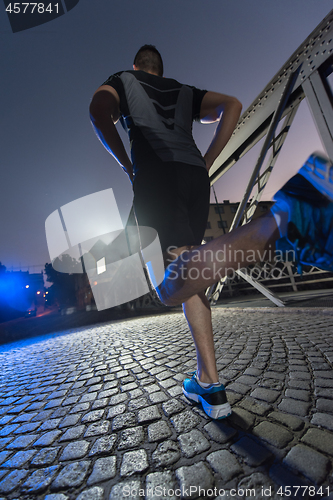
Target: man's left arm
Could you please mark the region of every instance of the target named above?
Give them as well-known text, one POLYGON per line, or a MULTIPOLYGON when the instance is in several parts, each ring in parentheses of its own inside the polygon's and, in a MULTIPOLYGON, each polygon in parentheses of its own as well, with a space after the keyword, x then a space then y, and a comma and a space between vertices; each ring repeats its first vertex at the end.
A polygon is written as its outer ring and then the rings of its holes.
POLYGON ((90 118, 93 126, 98 137, 106 149, 117 161, 122 167, 129 177, 132 183, 133 181, 133 166, 128 156, 122 141, 115 126, 120 116, 119 102, 120 102, 118 94, 114 88, 108 85, 103 85, 97 89, 92 99, 90 106, 90 118))
POLYGON ((215 160, 219 155, 228 142, 236 126, 240 116, 242 108, 241 103, 234 97, 209 91, 204 96, 201 104, 200 113, 200 119, 202 123, 211 123, 219 121, 212 141, 207 151, 204 156, 206 163, 207 170, 209 170, 215 160))

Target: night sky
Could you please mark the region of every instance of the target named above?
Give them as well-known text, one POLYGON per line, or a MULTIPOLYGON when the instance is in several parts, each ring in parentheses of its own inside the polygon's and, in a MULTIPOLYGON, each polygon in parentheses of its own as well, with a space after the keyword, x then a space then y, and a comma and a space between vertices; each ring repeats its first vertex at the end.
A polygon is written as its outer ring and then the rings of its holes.
MULTIPOLYGON (((332 8, 331 0, 80 0, 77 6, 61 17, 43 25, 13 34, 2 1, 0 21, 1 46, 1 180, 0 184, 1 230, 0 261, 9 269, 37 265, 41 266, 50 261, 46 243, 44 224, 47 217, 61 206, 83 196, 112 187, 124 223, 132 203, 132 191, 130 182, 117 163, 104 149, 96 138, 89 120, 88 108, 93 93, 111 73, 132 68, 133 58, 139 47, 147 42, 156 45, 164 60, 165 75, 191 85, 236 96, 246 109, 291 55, 332 8)), ((303 102, 263 197, 266 201, 294 173, 314 150, 323 150, 306 103, 303 102)), ((214 185, 219 200, 239 201, 246 186, 249 173, 257 158, 252 152, 214 185)), ((195 124, 194 133, 198 147, 204 153, 212 137, 214 125, 195 124)), ((29 268, 32 273, 42 268, 29 268)))

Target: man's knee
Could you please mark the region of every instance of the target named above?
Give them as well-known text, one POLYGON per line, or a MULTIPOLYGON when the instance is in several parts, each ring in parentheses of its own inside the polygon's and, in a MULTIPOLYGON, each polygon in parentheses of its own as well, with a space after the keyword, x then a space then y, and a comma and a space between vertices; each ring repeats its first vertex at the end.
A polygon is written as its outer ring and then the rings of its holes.
POLYGON ((181 301, 178 300, 178 301, 170 294, 165 290, 163 286, 161 286, 155 289, 158 295, 160 300, 164 305, 169 307, 176 306, 181 304, 181 301))

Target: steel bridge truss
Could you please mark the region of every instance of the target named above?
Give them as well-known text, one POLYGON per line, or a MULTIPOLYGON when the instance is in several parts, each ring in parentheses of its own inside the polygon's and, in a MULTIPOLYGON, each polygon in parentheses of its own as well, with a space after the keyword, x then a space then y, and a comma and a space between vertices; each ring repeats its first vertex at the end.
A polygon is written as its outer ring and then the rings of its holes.
MULTIPOLYGON (((329 157, 333 159, 333 77, 330 83, 331 76, 333 76, 333 9, 294 53, 241 117, 229 142, 214 163, 210 171, 211 186, 223 175, 259 141, 265 137, 264 143, 240 204, 229 231, 242 224, 246 224, 250 221, 257 207, 272 170, 275 165, 301 101, 306 98, 323 144, 329 157), (265 164, 265 159, 270 151, 270 156, 265 164), (276 132, 281 124, 280 133, 276 132)), ((279 307, 286 305, 281 299, 245 270, 238 270, 237 274, 249 283, 279 307)), ((213 304, 217 301, 225 283, 225 279, 207 290, 207 295, 213 304)))

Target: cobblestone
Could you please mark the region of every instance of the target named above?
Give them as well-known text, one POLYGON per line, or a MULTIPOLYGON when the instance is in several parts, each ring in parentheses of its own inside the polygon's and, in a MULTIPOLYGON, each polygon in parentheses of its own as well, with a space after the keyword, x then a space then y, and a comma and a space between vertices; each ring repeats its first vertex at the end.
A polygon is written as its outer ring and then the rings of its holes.
POLYGON ((50 417, 53 413, 53 411, 51 410, 46 410, 48 411, 43 411, 37 414, 32 420, 33 421, 44 421, 50 417))
POLYGON ((128 405, 128 409, 129 411, 133 411, 149 406, 149 404, 146 398, 145 397, 142 397, 129 401, 128 405))
POLYGON ((158 494, 161 489, 167 493, 164 496, 165 500, 175 500, 178 498, 174 495, 172 495, 172 490, 173 492, 177 489, 177 485, 175 481, 172 476, 172 471, 165 471, 163 472, 158 472, 152 473, 147 475, 146 480, 146 490, 152 493, 149 496, 151 500, 157 500, 162 497, 158 494))
POLYGON ((274 446, 278 448, 283 448, 293 439, 293 435, 287 430, 280 426, 266 421, 267 422, 262 422, 257 426, 253 430, 254 435, 255 435, 266 441, 274 446))
POLYGON ((116 457, 112 456, 108 457, 98 458, 94 464, 93 470, 91 474, 88 479, 87 484, 90 485, 102 482, 113 478, 116 474, 116 457))
POLYGON ((79 458, 83 458, 86 454, 90 444, 88 441, 80 440, 82 441, 76 441, 68 444, 64 449, 60 457, 60 461, 74 460, 79 458))
POLYGON ((24 449, 28 447, 33 443, 35 442, 38 437, 38 435, 28 435, 26 436, 21 436, 17 438, 13 441, 7 446, 7 449, 15 449, 19 450, 20 449, 24 449))
POLYGON ((227 482, 242 472, 242 468, 236 458, 233 454, 226 450, 221 450, 212 453, 207 456, 207 460, 210 465, 214 471, 220 475, 223 481, 227 482))
POLYGON ((271 452, 265 447, 257 443, 252 439, 246 436, 238 441, 229 448, 238 455, 242 457, 245 462, 249 465, 255 467, 260 465, 266 462, 273 456, 271 452))
POLYGON ((206 431, 211 439, 218 443, 224 444, 229 441, 236 436, 237 436, 238 432, 234 429, 228 426, 221 422, 215 422, 211 421, 204 426, 205 431, 206 431))
POLYGON ((9 455, 10 456, 12 453, 8 451, 2 451, 4 452, 0 452, 0 465, 4 462, 5 462, 9 455))
POLYGON ((178 461, 181 456, 180 450, 177 444, 173 440, 169 440, 159 444, 155 451, 152 455, 153 460, 157 466, 168 466, 178 461))
POLYGON ((149 407, 139 410, 138 415, 138 422, 142 424, 147 423, 149 423, 155 420, 161 419, 161 415, 157 407, 158 406, 149 406, 149 407))
POLYGON ((142 450, 131 451, 124 454, 121 466, 120 473, 121 477, 131 476, 136 473, 141 473, 147 469, 149 465, 147 455, 145 450, 141 449, 142 450))
POLYGON ((0 436, 6 436, 10 434, 16 430, 19 426, 19 424, 13 424, 6 426, 1 429, 0 432, 0 436))
POLYGON ((333 434, 314 428, 310 428, 306 433, 301 439, 301 441, 317 449, 318 450, 330 455, 333 456, 333 434))
POLYGON ((34 466, 51 465, 55 460, 61 448, 60 446, 57 447, 45 448, 39 451, 35 456, 31 462, 31 465, 34 466))
POLYGON ((149 442, 153 442, 160 441, 171 436, 172 432, 166 421, 161 421, 153 423, 148 426, 148 438, 149 442))
POLYGON ((61 428, 73 426, 77 424, 81 417, 81 414, 73 414, 66 416, 62 421, 59 425, 60 430, 61 428))
POLYGON ((251 397, 246 397, 241 402, 239 406, 248 411, 256 414, 262 416, 266 415, 271 408, 272 407, 268 404, 263 402, 260 402, 256 400, 251 397))
POLYGON ((286 397, 287 397, 303 401, 307 402, 310 401, 311 397, 310 393, 309 391, 294 389, 287 389, 285 392, 286 397))
POLYGON ((303 420, 299 418, 292 415, 285 414, 280 412, 275 411, 267 415, 271 418, 279 422, 294 431, 297 431, 303 428, 304 424, 303 420))
POLYGON ((263 388, 257 388, 251 393, 251 397, 261 400, 268 402, 266 403, 271 403, 275 402, 278 398, 280 394, 277 391, 263 388))
POLYGON ((114 446, 117 439, 117 435, 108 435, 97 439, 90 451, 89 456, 100 455, 108 455, 112 450, 114 446))
POLYGON ((121 393, 123 394, 118 394, 111 397, 109 402, 111 406, 112 405, 116 405, 125 401, 128 399, 128 395, 125 393, 121 393))
POLYGON ((100 410, 95 410, 88 413, 83 416, 81 420, 83 422, 81 423, 86 423, 95 422, 103 418, 104 412, 105 412, 104 409, 98 409, 100 410))
POLYGON ((1 481, 0 482, 0 493, 9 493, 16 489, 28 475, 30 471, 23 469, 19 470, 15 470, 11 472, 1 481))
POLYGON ((13 441, 14 437, 10 437, 8 438, 0 438, 0 450, 3 450, 8 444, 9 443, 12 441, 13 441))
POLYGON ((136 447, 141 444, 144 440, 144 431, 142 426, 137 426, 139 427, 133 427, 129 429, 127 429, 121 432, 119 445, 118 446, 118 450, 125 450, 127 449, 136 447))
POLYGON ((82 461, 80 462, 75 462, 65 466, 60 472, 56 478, 51 485, 52 490, 71 488, 80 486, 83 482, 87 474, 90 462, 86 461, 82 461))
POLYGON ((182 388, 178 385, 175 386, 170 388, 167 391, 171 397, 175 397, 183 394, 182 392, 182 388))
POLYGON ((324 413, 315 413, 312 418, 311 423, 325 428, 329 430, 333 431, 333 420, 331 415, 328 415, 324 413))
MULTIPOLYGON (((114 418, 112 422, 112 431, 115 431, 123 429, 127 427, 133 426, 136 425, 136 415, 133 413, 129 412, 115 417, 114 418)), ((141 423, 140 421, 139 419, 139 423, 141 423)))
POLYGON ((73 427, 66 430, 66 431, 61 437, 59 440, 59 442, 60 442, 77 439, 81 437, 86 427, 84 425, 80 425, 80 426, 73 427))
POLYGON ((316 404, 316 408, 320 411, 331 413, 333 413, 333 401, 321 398, 317 400, 316 404))
POLYGON ((326 476, 329 465, 329 460, 325 456, 310 448, 302 445, 297 445, 291 449, 284 460, 284 462, 290 467, 300 472, 311 481, 315 483, 320 483, 326 476))
POLYGON ((109 500, 127 500, 130 495, 131 500, 142 500, 142 495, 140 496, 141 481, 137 480, 130 481, 124 481, 119 483, 112 487, 109 498, 109 500))
POLYGON ((32 474, 22 486, 22 491, 28 493, 40 493, 44 491, 51 483, 55 475, 59 469, 59 466, 52 466, 47 468, 38 470, 32 473, 32 474))
POLYGON ((187 433, 179 435, 178 439, 181 449, 181 450, 185 457, 190 458, 200 453, 209 449, 210 447, 210 443, 203 435, 199 430, 195 429, 187 433))
POLYGON ((27 464, 36 453, 36 450, 30 450, 26 451, 20 451, 16 453, 8 460, 2 464, 2 467, 15 468, 23 467, 23 466, 27 464))
POLYGON ((87 403, 81 403, 76 405, 71 409, 70 413, 77 413, 88 410, 90 407, 89 403, 85 402, 87 403))
POLYGON ((85 438, 88 437, 100 435, 108 433, 110 425, 110 422, 103 420, 105 421, 96 422, 88 426, 88 427, 84 435, 85 438))
POLYGON ((104 498, 104 492, 103 488, 96 486, 94 487, 93 487, 83 491, 76 499, 77 500, 103 500, 104 498))
POLYGON ((168 400, 169 399, 167 395, 163 392, 161 391, 159 391, 152 394, 149 394, 149 398, 150 400, 153 404, 158 403, 160 403, 168 400))
POLYGON ((61 431, 54 430, 46 433, 41 436, 34 444, 34 446, 42 446, 40 447, 46 446, 50 446, 55 441, 62 435, 61 431))
POLYGON ((163 403, 162 407, 165 414, 169 417, 177 413, 178 413, 184 409, 184 406, 179 400, 175 399, 171 399, 164 403, 163 403))
POLYGON ((188 410, 178 414, 172 417, 170 420, 175 428, 176 432, 178 433, 182 433, 188 431, 189 431, 195 427, 200 422, 200 418, 191 411, 188 410))
POLYGON ((181 489, 188 491, 188 498, 199 498, 199 490, 200 488, 204 490, 212 489, 214 485, 214 479, 212 474, 204 462, 199 462, 191 466, 185 466, 181 467, 176 470, 176 476, 180 483, 181 489))
POLYGON ((57 428, 62 419, 60 418, 55 418, 53 419, 47 420, 40 426, 39 430, 43 430, 41 431, 48 430, 53 430, 57 428))
POLYGON ((238 427, 246 431, 252 428, 254 424, 256 419, 255 415, 254 415, 247 411, 241 408, 237 407, 229 418, 228 420, 238 427))
POLYGON ((311 405, 307 403, 289 398, 283 398, 281 402, 278 406, 279 410, 296 415, 304 417, 307 415, 311 405))

